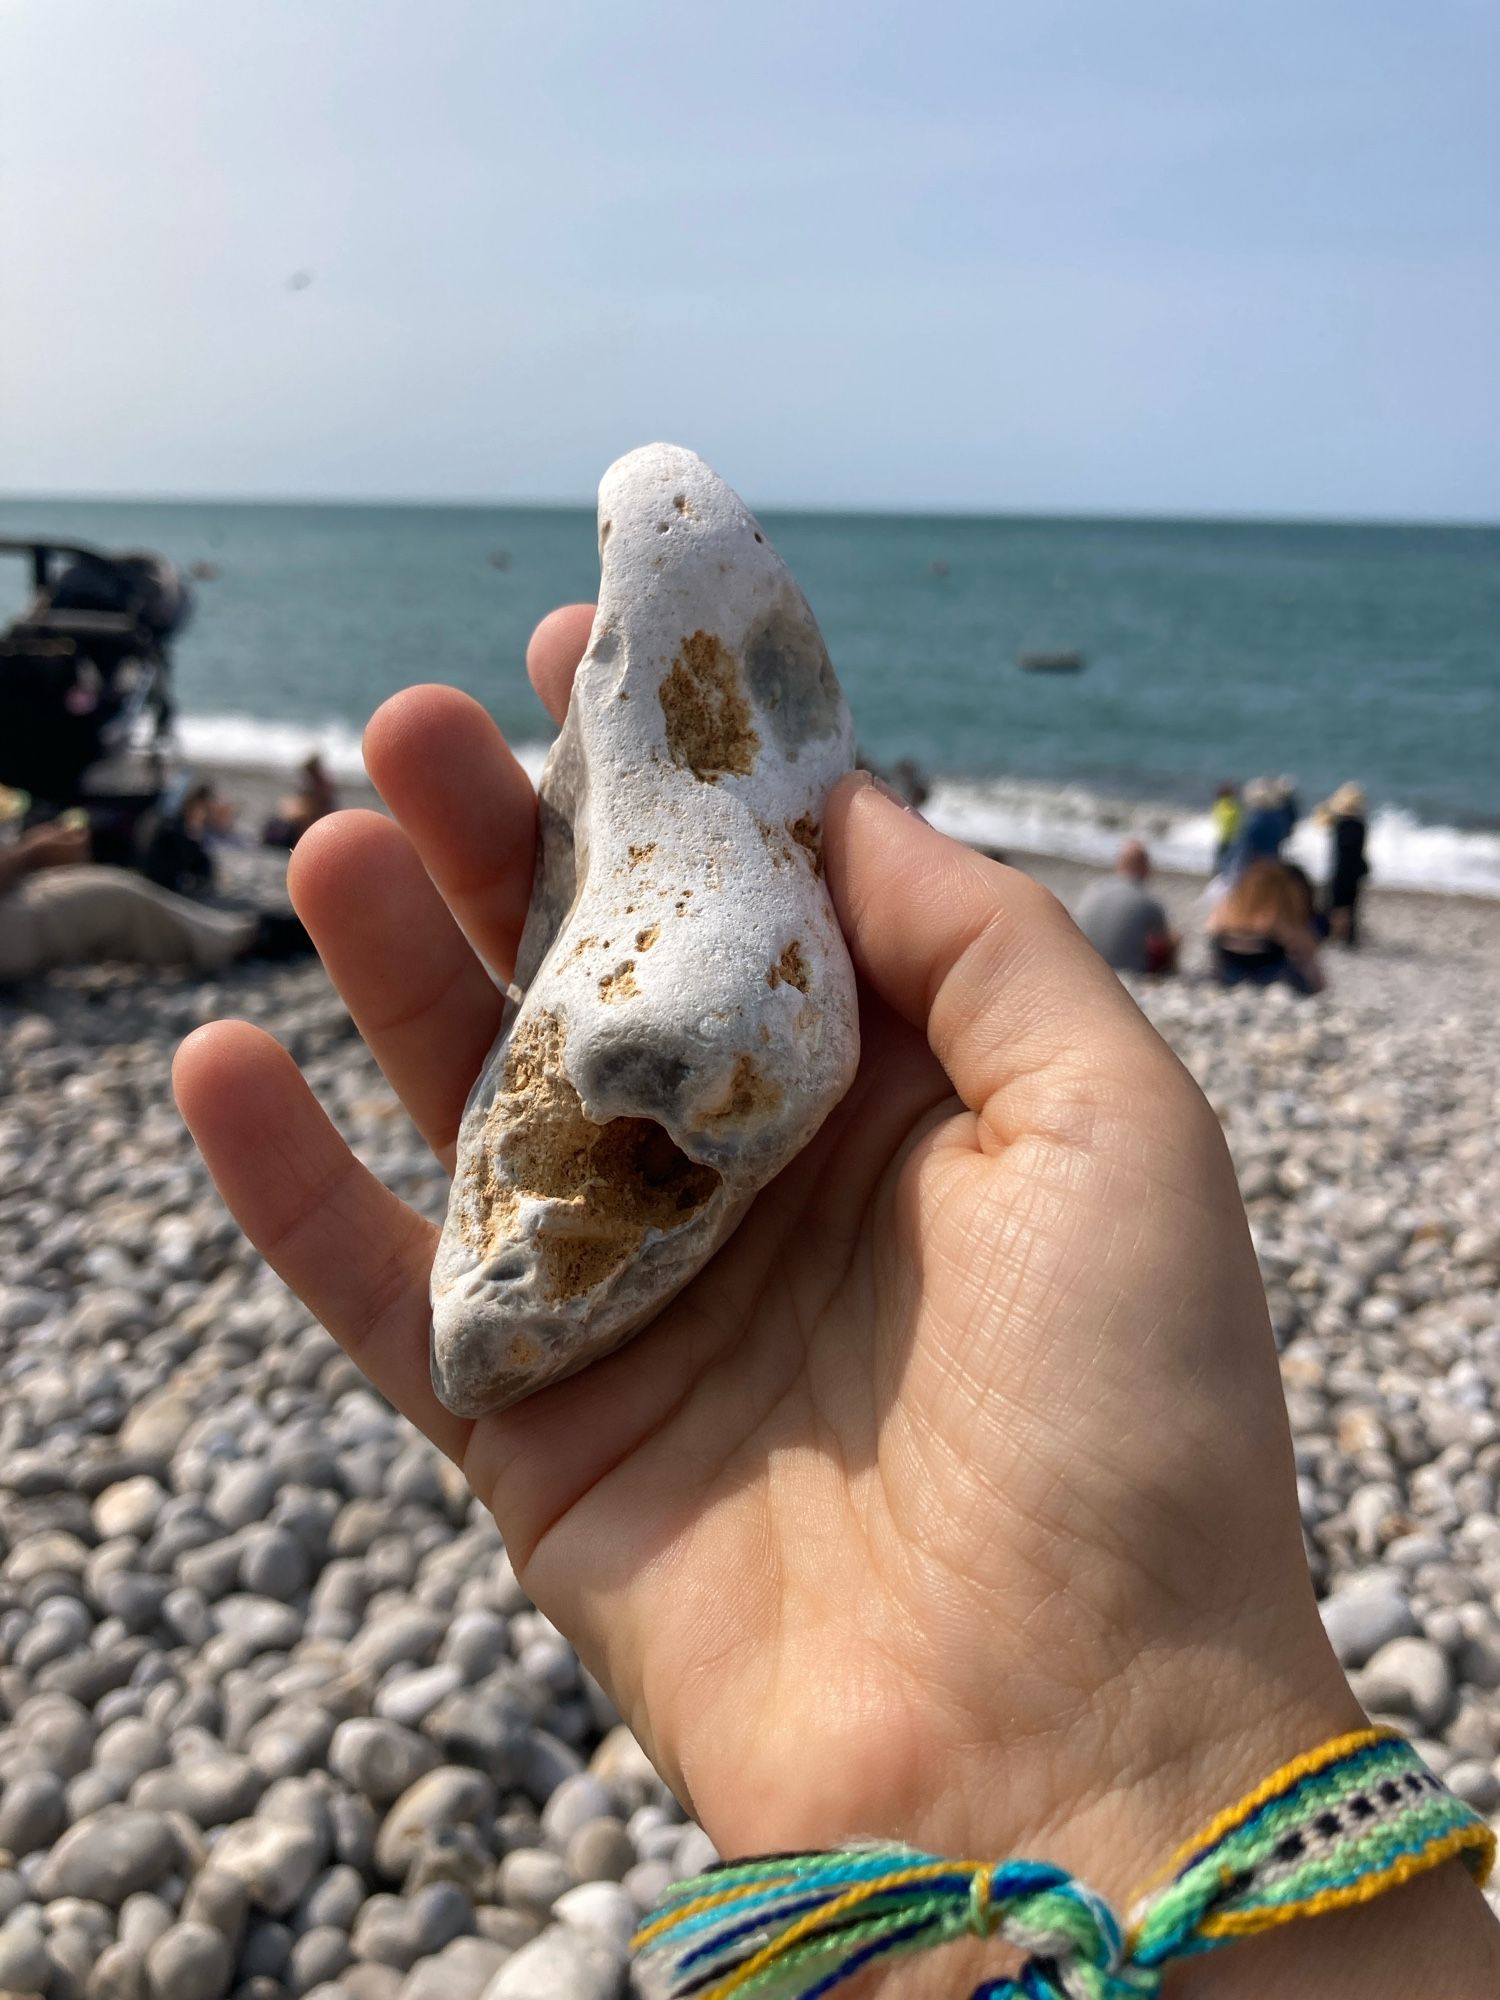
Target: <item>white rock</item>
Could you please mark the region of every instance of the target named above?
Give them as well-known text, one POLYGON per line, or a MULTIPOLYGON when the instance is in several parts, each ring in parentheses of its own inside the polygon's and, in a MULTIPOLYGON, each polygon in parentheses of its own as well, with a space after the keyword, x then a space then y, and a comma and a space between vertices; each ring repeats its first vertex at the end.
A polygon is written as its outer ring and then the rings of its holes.
POLYGON ((1378 1650, 1392 1640, 1416 1633, 1416 1622, 1407 1599, 1395 1581, 1381 1578, 1353 1585, 1324 1601, 1319 1607, 1325 1629, 1339 1660, 1346 1668, 1361 1666, 1378 1650))
POLYGON ((433 1273, 433 1378, 444 1403, 469 1416, 507 1404, 621 1344, 700 1268, 758 1191, 810 1138, 853 1079, 859 1038, 852 968, 821 876, 821 829, 828 791, 852 763, 852 723, 804 597, 737 496, 691 452, 655 444, 618 461, 600 485, 601 602, 566 720, 542 775, 539 855, 515 979, 521 991, 463 1117, 448 1216, 433 1273))

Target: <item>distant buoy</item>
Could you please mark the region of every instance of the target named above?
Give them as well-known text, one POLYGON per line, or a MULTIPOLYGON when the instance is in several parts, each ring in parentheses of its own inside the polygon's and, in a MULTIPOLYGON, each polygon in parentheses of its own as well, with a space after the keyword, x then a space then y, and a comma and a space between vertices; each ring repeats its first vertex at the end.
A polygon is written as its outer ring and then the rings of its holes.
POLYGON ((1075 673, 1081 671, 1085 664, 1084 656, 1078 651, 1029 651, 1018 654, 1018 663, 1022 671, 1037 673, 1075 673))
POLYGON ((489 566, 498 571, 508 570, 511 565, 511 557, 508 551, 504 549, 496 549, 491 552, 488 558, 489 566))

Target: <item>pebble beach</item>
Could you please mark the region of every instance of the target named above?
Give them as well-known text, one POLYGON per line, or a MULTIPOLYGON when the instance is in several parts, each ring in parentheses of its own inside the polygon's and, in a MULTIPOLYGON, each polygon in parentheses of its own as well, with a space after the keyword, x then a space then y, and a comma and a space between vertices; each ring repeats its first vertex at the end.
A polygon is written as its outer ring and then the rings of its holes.
MULTIPOLYGON (((525 1598, 493 1524, 450 1467, 385 1405, 237 1234, 177 1118, 167 1081, 171 1053, 185 1032, 224 1013, 257 1020, 285 1042, 360 1157, 424 1213, 440 1214, 446 1189, 314 962, 193 981, 92 969, 0 997, 0 1992, 66 2000, 334 2000, 614 2000, 625 1991, 628 1935, 668 1881, 714 1858, 557 1630, 525 1598)), ((1460 1795, 1500 1822, 1500 1127, 1500 904, 1374 894, 1365 950, 1332 958, 1326 995, 1216 991, 1196 974, 1137 988, 1137 998, 1201 1083, 1229 1136, 1266 1282, 1294 1436, 1307 1554, 1329 1634, 1368 1711, 1401 1727, 1460 1795)), ((1027 865, 1071 901, 1087 871, 1031 860, 1027 865)), ((1157 886, 1184 923, 1201 885, 1179 876, 1157 886)))

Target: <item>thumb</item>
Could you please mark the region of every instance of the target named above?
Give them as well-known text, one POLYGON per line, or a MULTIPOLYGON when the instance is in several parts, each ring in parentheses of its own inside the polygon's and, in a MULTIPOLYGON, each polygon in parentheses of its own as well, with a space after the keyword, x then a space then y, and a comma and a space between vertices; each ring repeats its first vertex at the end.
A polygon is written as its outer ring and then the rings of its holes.
POLYGON ((835 788, 825 813, 825 849, 830 890, 857 969, 887 1004, 925 1034, 963 1101, 976 1113, 1015 1078, 1045 1070, 1097 1075, 1131 1049, 1164 1048, 1116 977, 1082 936, 1056 897, 1032 879, 945 836, 857 770, 835 788))

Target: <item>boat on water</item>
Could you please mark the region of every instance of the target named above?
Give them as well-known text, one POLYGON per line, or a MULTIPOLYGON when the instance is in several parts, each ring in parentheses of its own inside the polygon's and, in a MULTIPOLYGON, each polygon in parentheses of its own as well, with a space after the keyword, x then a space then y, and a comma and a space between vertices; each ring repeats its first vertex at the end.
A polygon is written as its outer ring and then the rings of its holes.
POLYGON ((1081 671, 1085 664, 1084 654, 1075 650, 1040 650, 1021 652, 1018 656, 1018 663, 1022 671, 1036 673, 1075 673, 1081 671))

